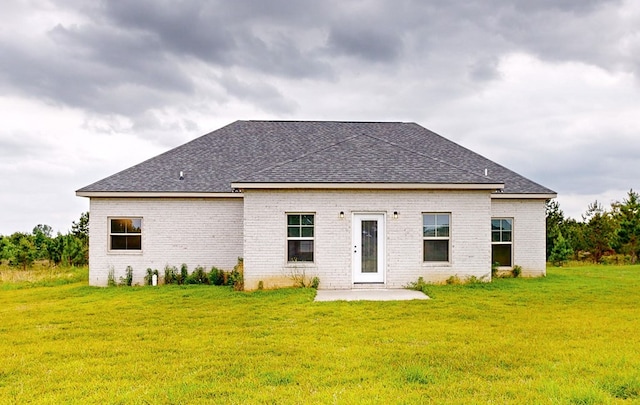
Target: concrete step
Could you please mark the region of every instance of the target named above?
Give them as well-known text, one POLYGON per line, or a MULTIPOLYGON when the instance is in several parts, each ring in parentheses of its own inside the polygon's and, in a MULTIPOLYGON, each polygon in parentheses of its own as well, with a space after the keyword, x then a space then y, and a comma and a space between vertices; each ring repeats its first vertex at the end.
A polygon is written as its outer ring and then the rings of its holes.
POLYGON ((387 287, 385 283, 379 282, 381 283, 354 283, 352 287, 352 289, 356 290, 361 289, 371 290, 382 289, 386 289, 387 287))

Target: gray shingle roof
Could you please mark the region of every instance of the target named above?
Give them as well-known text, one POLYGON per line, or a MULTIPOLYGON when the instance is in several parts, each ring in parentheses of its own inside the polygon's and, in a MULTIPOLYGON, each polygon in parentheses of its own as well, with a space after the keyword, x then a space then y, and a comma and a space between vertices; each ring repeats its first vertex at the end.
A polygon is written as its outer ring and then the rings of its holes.
POLYGON ((78 190, 84 192, 232 192, 231 183, 410 183, 433 184, 484 184, 505 183, 504 193, 551 194, 556 193, 414 123, 367 122, 277 121, 237 121, 137 165, 78 190), (179 179, 180 171, 184 172, 184 180, 179 179), (486 168, 490 176, 483 175, 486 168))

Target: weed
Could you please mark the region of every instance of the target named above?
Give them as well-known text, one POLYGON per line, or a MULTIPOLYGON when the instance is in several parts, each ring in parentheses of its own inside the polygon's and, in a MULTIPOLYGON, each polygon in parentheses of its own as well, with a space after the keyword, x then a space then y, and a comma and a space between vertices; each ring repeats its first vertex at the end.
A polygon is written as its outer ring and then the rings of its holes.
POLYGON ((417 281, 413 282, 411 282, 404 287, 408 289, 424 292, 423 293, 426 295, 430 296, 430 292, 429 294, 428 289, 429 284, 425 281, 423 277, 419 277, 417 281))
POLYGON ((115 271, 112 265, 109 269, 107 277, 107 284, 109 287, 113 287, 117 286, 117 285, 115 277, 115 271))
POLYGON ((451 276, 445 280, 445 283, 448 285, 457 285, 462 284, 462 282, 460 278, 456 275, 453 275, 451 276))
POLYGON ((498 262, 494 262, 491 266, 491 277, 493 278, 498 277, 498 272, 500 265, 500 263, 498 262))
POLYGON ((258 290, 263 290, 264 288, 264 284, 262 280, 261 279, 258 283, 258 290))
POLYGON ((482 284, 486 283, 486 275, 479 277, 473 275, 465 278, 465 282, 463 283, 470 284, 482 284))
POLYGON ((319 277, 315 276, 311 279, 311 282, 310 287, 313 289, 318 289, 319 285, 320 285, 320 281, 319 277))
POLYGON ((514 278, 515 278, 519 277, 522 273, 522 267, 518 265, 515 265, 512 270, 512 274, 514 278))
POLYGON ((239 257, 237 263, 234 268, 229 274, 227 280, 227 284, 233 287, 234 291, 240 291, 244 290, 243 266, 243 259, 239 257))
POLYGON ((120 277, 120 281, 118 285, 123 286, 132 286, 133 282, 133 270, 131 266, 127 266, 125 272, 125 277, 120 277))
POLYGON ((404 369, 404 378, 406 382, 414 384, 424 384, 422 385, 431 384, 434 382, 433 378, 429 375, 427 373, 422 367, 412 366, 404 369))
POLYGON ((304 265, 297 265, 297 260, 293 260, 292 264, 288 264, 284 271, 293 282, 293 287, 304 288, 318 288, 313 286, 315 279, 317 279, 317 283, 319 286, 319 277, 313 277, 310 280, 306 274, 306 269, 304 265))

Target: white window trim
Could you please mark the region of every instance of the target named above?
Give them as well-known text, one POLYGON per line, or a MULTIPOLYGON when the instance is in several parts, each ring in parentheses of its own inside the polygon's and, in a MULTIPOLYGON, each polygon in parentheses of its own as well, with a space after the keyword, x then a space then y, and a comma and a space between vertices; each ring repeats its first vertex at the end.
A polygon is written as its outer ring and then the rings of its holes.
MULTIPOLYGON (((510 265, 506 266, 499 266, 498 269, 501 270, 509 270, 513 268, 514 264, 514 223, 515 221, 513 217, 492 217, 491 220, 511 220, 511 241, 507 242, 499 241, 501 242, 494 242, 491 235, 491 245, 511 245, 511 261, 510 265)), ((493 267, 493 260, 492 265, 493 267)), ((493 232, 493 230, 490 231, 493 232)), ((493 252, 492 255, 493 257, 493 252)))
POLYGON ((108 216, 107 219, 107 242, 108 246, 107 251, 110 254, 134 255, 138 255, 143 253, 144 243, 143 239, 144 227, 144 220, 142 216, 108 216), (112 236, 138 235, 134 233, 130 234, 124 233, 111 233, 111 221, 119 219, 139 219, 141 223, 140 225, 141 249, 112 249, 112 236))
POLYGON ((427 265, 436 266, 444 266, 451 265, 452 261, 452 252, 451 248, 452 242, 452 212, 422 212, 421 217, 421 221, 422 248, 421 257, 422 255, 422 263, 427 265), (436 236, 434 237, 424 236, 424 215, 449 215, 449 237, 440 237, 436 236), (424 240, 448 240, 448 261, 424 261, 424 240))
POLYGON ((299 266, 308 267, 315 267, 316 257, 316 246, 315 242, 316 228, 316 218, 317 216, 315 212, 285 212, 285 238, 286 236, 285 245, 285 262, 287 267, 295 267, 299 266), (314 224, 313 225, 313 237, 289 237, 288 232, 288 226, 289 228, 288 219, 288 215, 313 215, 314 224), (288 258, 289 257, 288 242, 291 240, 308 240, 313 241, 313 261, 289 261, 288 258))

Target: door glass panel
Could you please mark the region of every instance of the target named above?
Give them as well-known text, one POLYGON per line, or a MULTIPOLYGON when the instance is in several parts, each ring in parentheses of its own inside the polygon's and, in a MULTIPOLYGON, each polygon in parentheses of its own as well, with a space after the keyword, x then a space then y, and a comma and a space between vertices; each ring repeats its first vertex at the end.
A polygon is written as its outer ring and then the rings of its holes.
POLYGON ((378 237, 377 220, 361 220, 362 237, 361 244, 362 245, 361 252, 362 273, 378 273, 378 237))

